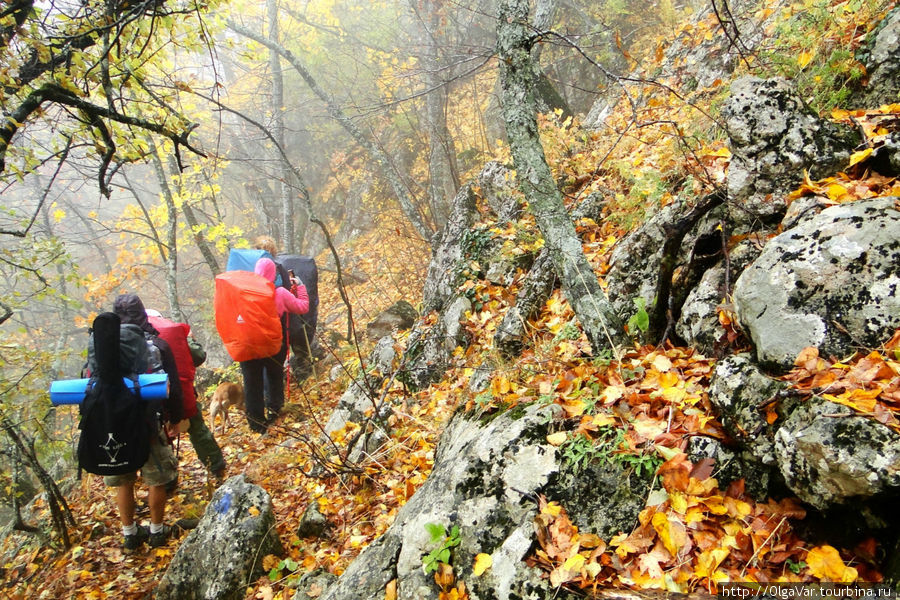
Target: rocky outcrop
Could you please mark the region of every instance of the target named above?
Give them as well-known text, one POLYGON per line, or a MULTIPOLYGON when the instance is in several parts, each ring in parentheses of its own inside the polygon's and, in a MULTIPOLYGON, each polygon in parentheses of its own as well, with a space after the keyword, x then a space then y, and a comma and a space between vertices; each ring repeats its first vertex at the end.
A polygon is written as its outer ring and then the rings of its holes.
POLYGON ((457 578, 465 581, 471 600, 534 600, 551 597, 557 592, 537 569, 526 566, 522 560, 531 552, 537 493, 554 499, 564 492, 571 517, 581 530, 607 536, 631 529, 644 502, 650 482, 624 476, 622 469, 603 460, 590 465, 586 471, 576 474, 558 455, 558 450, 545 441, 558 408, 534 406, 508 411, 483 424, 472 414, 458 413, 451 421, 442 436, 435 457, 435 466, 427 481, 401 509, 393 525, 349 566, 337 583, 322 595, 323 600, 369 599, 383 597, 386 583, 397 580, 397 598, 430 598, 438 595, 432 576, 424 574, 423 557, 434 549, 425 525, 436 524, 448 530, 458 525, 460 544, 452 549, 450 560, 457 578), (475 556, 480 553, 492 555, 493 566, 478 578, 471 575, 475 556))
POLYGON ((467 344, 462 322, 467 312, 471 310, 471 303, 466 297, 456 297, 439 316, 437 322, 430 327, 423 325, 417 327, 410 335, 404 359, 405 365, 398 377, 412 387, 418 389, 426 386, 443 376, 450 364, 450 360, 457 346, 467 344))
POLYGON ((737 274, 740 274, 747 265, 759 255, 759 249, 750 242, 741 244, 729 253, 727 262, 723 260, 702 274, 699 284, 690 291, 681 309, 681 313, 675 330, 687 345, 694 347, 707 356, 717 355, 724 331, 719 322, 718 311, 719 307, 730 293, 737 274))
POLYGON ((199 525, 184 539, 160 582, 155 595, 158 600, 238 600, 244 598, 247 582, 263 574, 262 559, 268 554, 280 555, 284 552, 275 525, 275 518, 269 494, 259 486, 249 483, 242 474, 228 479, 214 494, 199 525))
POLYGON ((797 406, 775 435, 775 450, 779 468, 790 489, 806 502, 820 509, 857 500, 863 501, 886 491, 897 492, 900 488, 900 436, 884 425, 857 413, 847 407, 815 397, 797 406))
POLYGON ((515 192, 516 188, 515 178, 511 170, 497 162, 491 161, 486 164, 478 176, 478 183, 481 189, 481 194, 491 209, 497 216, 497 222, 501 224, 518 220, 522 213, 523 209, 515 192))
POLYGON ((493 342, 495 347, 506 356, 513 356, 519 353, 523 348, 526 333, 525 324, 541 308, 552 293, 557 283, 557 278, 549 252, 545 247, 539 253, 523 282, 514 305, 508 309, 497 329, 493 342))
POLYGON ((709 392, 709 398, 727 432, 733 439, 751 452, 761 464, 772 466, 776 463, 773 438, 774 431, 765 418, 764 408, 766 404, 777 400, 776 394, 787 386, 783 383, 767 376, 754 364, 750 355, 740 354, 728 357, 717 364, 709 392))
POLYGON ((875 108, 881 105, 900 102, 900 96, 897 92, 900 88, 900 8, 895 8, 882 21, 870 37, 864 62, 868 76, 868 84, 862 93, 860 101, 866 106, 875 108))
POLYGON ((833 172, 847 161, 851 150, 858 141, 858 133, 821 119, 806 105, 787 82, 777 79, 764 80, 754 77, 744 77, 731 84, 731 94, 721 111, 733 154, 728 172, 727 185, 729 196, 739 201, 730 213, 732 221, 751 228, 758 221, 772 225, 777 224, 785 210, 784 194, 801 182, 804 170, 814 179, 833 172))
POLYGON ((742 273, 734 288, 734 303, 740 322, 753 339, 758 362, 788 369, 802 349, 809 346, 817 347, 823 355, 843 356, 856 347, 876 347, 900 325, 900 213, 896 208, 897 198, 880 198, 835 206, 772 239, 755 262, 742 273))
POLYGON ((390 334, 394 331, 401 331, 409 329, 415 322, 418 316, 414 307, 408 302, 401 300, 396 302, 382 312, 377 317, 367 324, 366 329, 367 337, 371 340, 378 340, 390 334))
POLYGON ((459 191, 453 201, 450 216, 434 248, 423 290, 423 312, 427 313, 433 310, 441 310, 455 297, 460 275, 460 268, 464 261, 466 248, 464 237, 471 229, 477 217, 476 197, 471 185, 465 185, 459 191))

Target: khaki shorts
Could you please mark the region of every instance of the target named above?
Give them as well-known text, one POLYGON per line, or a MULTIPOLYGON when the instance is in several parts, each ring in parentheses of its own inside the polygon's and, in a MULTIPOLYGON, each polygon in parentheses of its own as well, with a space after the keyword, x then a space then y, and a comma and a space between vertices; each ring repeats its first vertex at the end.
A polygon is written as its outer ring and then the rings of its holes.
MULTIPOLYGON (((177 480, 177 461, 171 446, 157 439, 153 439, 150 448, 150 455, 147 461, 140 470, 143 480, 147 486, 164 486, 172 484, 177 480)), ((137 480, 137 472, 111 476, 104 476, 104 482, 107 486, 114 487, 132 483, 137 480)))

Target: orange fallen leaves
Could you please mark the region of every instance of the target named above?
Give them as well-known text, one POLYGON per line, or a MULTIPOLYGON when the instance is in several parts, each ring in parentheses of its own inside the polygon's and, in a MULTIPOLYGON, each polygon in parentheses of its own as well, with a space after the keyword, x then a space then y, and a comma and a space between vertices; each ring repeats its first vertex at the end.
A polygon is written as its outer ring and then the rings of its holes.
POLYGON ((822 358, 816 348, 810 347, 802 350, 795 361, 795 367, 781 379, 791 383, 791 388, 801 393, 818 395, 832 402, 846 406, 858 413, 872 418, 900 433, 900 358, 897 351, 900 346, 900 329, 882 348, 864 355, 858 354, 843 361, 822 358))

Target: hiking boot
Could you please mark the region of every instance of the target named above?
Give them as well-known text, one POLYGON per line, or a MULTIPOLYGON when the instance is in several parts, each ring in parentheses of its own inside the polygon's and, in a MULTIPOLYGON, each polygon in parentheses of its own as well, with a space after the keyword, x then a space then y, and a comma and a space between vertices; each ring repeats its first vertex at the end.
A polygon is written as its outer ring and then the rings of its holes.
POLYGON ((166 545, 169 536, 171 535, 173 528, 168 525, 163 525, 163 529, 156 533, 150 533, 148 542, 151 547, 158 547, 166 545))
POLYGON ((136 533, 132 535, 125 535, 124 538, 123 551, 126 553, 132 553, 138 549, 143 543, 147 541, 150 535, 148 528, 140 525, 138 525, 136 533))

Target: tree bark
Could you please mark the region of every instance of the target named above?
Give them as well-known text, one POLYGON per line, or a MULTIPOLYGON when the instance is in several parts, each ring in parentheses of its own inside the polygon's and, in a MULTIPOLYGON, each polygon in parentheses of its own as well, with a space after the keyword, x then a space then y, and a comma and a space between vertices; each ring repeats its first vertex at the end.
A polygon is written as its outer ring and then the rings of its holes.
POLYGON ((626 340, 623 327, 607 299, 591 266, 584 255, 582 245, 563 203, 562 197, 555 184, 540 141, 536 115, 535 81, 536 75, 531 56, 533 41, 529 34, 528 16, 529 0, 501 0, 498 6, 498 25, 497 46, 500 59, 501 102, 509 142, 517 174, 518 186, 526 197, 549 250, 556 271, 562 282, 564 291, 595 352, 618 345, 626 340))
MULTIPOLYGON (((280 168, 279 183, 278 187, 279 191, 281 215, 281 251, 291 255, 299 244, 295 244, 294 213, 290 182, 291 168, 279 160, 280 168)), ((282 148, 286 148, 285 137, 284 104, 284 92, 283 75, 280 55, 275 51, 269 48, 269 63, 272 81, 271 109, 272 113, 272 134, 282 148)), ((280 33, 278 19, 278 0, 266 0, 269 31, 268 38, 273 44, 279 45, 280 33)))
POLYGON ((166 241, 164 246, 159 245, 164 266, 167 297, 172 318, 177 322, 186 322, 180 306, 177 288, 177 210, 165 170, 157 148, 150 138, 151 157, 162 193, 167 212, 166 241))
POLYGON ((429 195, 433 219, 439 227, 443 226, 449 216, 450 200, 454 197, 459 186, 458 175, 456 168, 454 143, 447 126, 448 83, 442 75, 443 67, 438 39, 441 19, 441 12, 437 2, 430 0, 421 3, 416 0, 410 0, 410 5, 417 17, 420 28, 419 36, 425 51, 422 62, 424 66, 424 84, 427 91, 425 98, 425 116, 429 147, 429 195))

